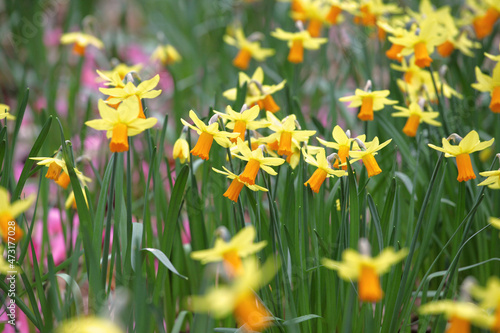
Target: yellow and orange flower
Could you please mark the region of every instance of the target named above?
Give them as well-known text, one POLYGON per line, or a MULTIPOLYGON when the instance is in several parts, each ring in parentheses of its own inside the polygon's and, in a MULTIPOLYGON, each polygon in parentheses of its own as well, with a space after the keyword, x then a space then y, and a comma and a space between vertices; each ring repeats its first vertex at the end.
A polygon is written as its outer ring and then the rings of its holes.
POLYGON ((35 194, 31 194, 28 198, 10 203, 10 196, 6 189, 0 186, 0 235, 6 243, 8 242, 12 242, 16 243, 23 237, 24 233, 23 229, 18 225, 14 219, 29 208, 35 200, 35 194))
POLYGON ((223 195, 225 197, 234 202, 237 202, 240 194, 244 186, 248 187, 251 191, 261 191, 265 192, 269 191, 265 188, 254 184, 250 184, 244 181, 237 175, 231 172, 223 166, 224 171, 216 169, 217 168, 212 168, 215 172, 226 175, 228 179, 231 179, 232 181, 229 187, 223 195))
POLYGON ((223 113, 216 111, 213 112, 219 115, 224 119, 229 120, 229 121, 225 126, 230 129, 233 129, 233 133, 239 133, 238 137, 234 138, 231 138, 231 142, 236 143, 238 138, 239 137, 241 140, 245 140, 245 136, 246 130, 256 130, 262 128, 268 127, 270 124, 270 122, 263 120, 254 120, 259 116, 260 109, 258 105, 256 105, 249 109, 246 109, 246 104, 240 113, 236 112, 228 105, 226 108, 226 113, 223 113))
MULTIPOLYGON (((356 89, 355 95, 339 98, 339 101, 344 102, 350 102, 349 107, 353 108, 356 107, 361 107, 358 116, 358 118, 364 121, 372 121, 374 116, 373 112, 378 111, 382 109, 387 105, 397 104, 397 101, 392 100, 385 98, 391 94, 389 90, 374 91, 370 91, 370 89, 364 89, 368 91, 365 91, 360 89, 356 89)), ((371 86, 370 82, 367 86, 371 86)))
MULTIPOLYGON (((351 143, 352 145, 352 150, 356 151, 360 149, 357 143, 359 141, 364 143, 366 139, 366 135, 360 135, 355 139, 350 137, 350 131, 344 132, 340 126, 336 125, 332 132, 332 136, 335 142, 329 142, 318 137, 317 136, 317 140, 323 145, 327 147, 332 148, 337 150, 337 154, 340 160, 341 161, 335 160, 333 167, 339 168, 339 164, 346 164, 346 158, 348 157, 351 150, 351 143)), ((347 170, 347 164, 341 167, 343 170, 347 170)))
POLYGON ((247 70, 251 59, 253 58, 258 61, 261 62, 267 58, 275 54, 275 50, 271 49, 262 48, 257 38, 261 37, 261 34, 253 34, 246 38, 242 29, 239 27, 234 30, 233 35, 226 34, 223 38, 225 43, 236 47, 240 50, 235 58, 234 57, 233 64, 234 66, 242 70, 247 70))
POLYGON ((292 141, 299 143, 308 141, 309 137, 315 134, 317 131, 307 130, 297 130, 297 123, 295 115, 289 115, 281 121, 272 114, 273 113, 267 112, 267 119, 271 122, 270 129, 275 132, 268 137, 267 140, 271 145, 275 144, 278 155, 282 156, 284 155, 288 157, 293 154, 292 145, 292 141))
POLYGON ((327 177, 341 177, 346 175, 346 172, 343 170, 336 170, 332 169, 331 164, 326 156, 325 150, 323 148, 319 148, 316 153, 316 158, 306 152, 308 151, 304 148, 302 150, 305 160, 305 162, 316 167, 316 169, 312 176, 304 183, 304 186, 309 186, 314 193, 319 193, 320 188, 323 183, 327 177))
POLYGON ((393 139, 390 139, 379 145, 379 140, 376 136, 373 141, 364 143, 357 141, 361 149, 360 151, 350 151, 351 163, 353 163, 359 160, 362 160, 364 165, 367 169, 368 177, 371 177, 380 174, 382 171, 379 166, 374 156, 380 150, 389 144, 393 139))
POLYGON ((288 47, 290 47, 290 51, 288 57, 288 61, 295 64, 302 63, 304 58, 304 49, 316 50, 319 49, 321 45, 327 43, 328 39, 326 38, 316 38, 312 36, 308 31, 301 31, 293 33, 291 32, 287 32, 279 28, 272 32, 271 33, 272 36, 278 39, 288 41, 288 47))
POLYGON ((80 32, 69 32, 71 33, 66 33, 62 35, 60 40, 61 44, 74 44, 73 51, 76 55, 84 56, 87 45, 91 45, 101 50, 104 46, 103 42, 97 38, 91 35, 80 32))

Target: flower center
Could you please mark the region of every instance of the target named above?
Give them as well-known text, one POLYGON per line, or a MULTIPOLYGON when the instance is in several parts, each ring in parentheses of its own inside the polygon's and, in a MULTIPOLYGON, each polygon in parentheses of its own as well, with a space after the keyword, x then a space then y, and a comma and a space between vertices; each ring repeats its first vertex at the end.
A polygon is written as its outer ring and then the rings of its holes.
POLYGON ((236 57, 234 58, 233 63, 234 66, 242 70, 247 70, 251 59, 251 55, 250 51, 246 48, 241 48, 236 57))
POLYGON ((359 299, 362 301, 373 302, 377 302, 383 298, 383 292, 380 286, 380 282, 379 277, 375 270, 375 268, 370 266, 362 265, 361 270, 360 276, 358 282, 358 287, 359 299))
POLYGON ((432 61, 432 60, 429 56, 427 49, 427 46, 425 42, 419 42, 414 46, 415 60, 415 64, 421 68, 429 67, 432 61))
POLYGON ((243 267, 241 259, 236 250, 231 250, 226 252, 223 255, 224 265, 229 276, 239 276, 243 274, 243 267))
POLYGON ((361 158, 366 168, 368 173, 368 177, 371 177, 380 174, 382 171, 379 166, 373 155, 370 153, 365 155, 361 158))
POLYGON ((372 121, 373 119, 373 97, 368 96, 363 98, 361 107, 360 112, 358 115, 358 118, 364 121, 372 121))
POLYGON ((303 41, 301 40, 294 40, 292 43, 288 57, 288 61, 292 63, 302 63, 303 61, 304 48, 303 47, 303 41))
POLYGON ((305 186, 309 185, 312 191, 316 193, 319 193, 320 188, 327 176, 327 172, 321 168, 317 168, 313 174, 309 179, 308 181, 304 183, 305 186))
POLYGON ((416 114, 411 114, 406 123, 406 124, 403 129, 403 133, 410 137, 415 137, 417 132, 418 127, 420 123, 420 116, 416 114))
POLYGON ((118 123, 113 127, 112 134, 112 138, 109 146, 111 152, 121 152, 128 151, 129 147, 128 140, 128 128, 126 124, 122 123, 118 123))
POLYGON ((472 167, 470 156, 469 154, 461 154, 456 156, 457 167, 458 171, 458 175, 457 179, 459 182, 466 181, 477 178, 472 167))
POLYGON ((85 51, 86 47, 77 42, 73 44, 73 53, 78 55, 83 56, 85 55, 85 51))
POLYGON ((255 179, 260 169, 260 163, 259 161, 254 159, 250 159, 247 163, 247 164, 243 172, 239 177, 241 181, 247 183, 251 185, 255 185, 255 179))

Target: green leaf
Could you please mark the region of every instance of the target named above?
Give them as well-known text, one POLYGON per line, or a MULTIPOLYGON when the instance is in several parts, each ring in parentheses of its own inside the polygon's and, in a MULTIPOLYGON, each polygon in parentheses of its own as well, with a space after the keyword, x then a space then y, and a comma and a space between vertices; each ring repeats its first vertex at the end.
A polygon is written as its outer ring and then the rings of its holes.
POLYGON ((153 254, 156 258, 162 262, 165 267, 175 274, 182 278, 186 280, 188 280, 188 278, 180 274, 176 269, 171 262, 163 252, 157 249, 151 248, 144 248, 140 250, 143 251, 147 251, 153 254))

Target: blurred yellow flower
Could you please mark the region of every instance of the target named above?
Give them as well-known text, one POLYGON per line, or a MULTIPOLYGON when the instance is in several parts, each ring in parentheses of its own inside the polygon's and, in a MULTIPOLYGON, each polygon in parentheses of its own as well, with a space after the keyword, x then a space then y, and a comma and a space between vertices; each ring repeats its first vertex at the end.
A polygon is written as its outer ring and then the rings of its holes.
POLYGON ((4 104, 0 104, 0 119, 14 120, 16 119, 15 116, 14 116, 9 113, 10 109, 10 107, 9 106, 4 104))
POLYGON ((262 48, 259 41, 256 40, 261 37, 261 34, 257 34, 255 33, 246 38, 243 31, 241 27, 239 27, 234 30, 234 35, 229 35, 227 34, 223 36, 223 40, 228 44, 234 46, 239 49, 238 55, 234 58, 233 63, 234 66, 242 70, 248 69, 249 64, 251 57, 260 62, 263 61, 267 58, 275 54, 275 50, 271 49, 262 48))
POLYGON ((493 70, 492 77, 482 73, 479 67, 475 67, 477 83, 472 84, 472 87, 479 91, 484 92, 490 93, 491 99, 490 105, 490 109, 495 113, 500 113, 500 63, 497 63, 493 70))
MULTIPOLYGON (((336 125, 332 131, 332 135, 334 142, 329 142, 318 137, 316 139, 323 145, 330 148, 336 149, 340 160, 340 164, 346 163, 346 159, 349 155, 351 148, 351 142, 352 144, 352 149, 355 151, 360 149, 358 145, 356 140, 350 137, 350 130, 348 133, 344 132, 340 126, 336 125)), ((365 142, 367 136, 363 135, 359 135, 356 139, 362 142, 365 142)), ((336 158, 333 167, 339 168, 339 162, 336 158)), ((347 170, 347 164, 341 167, 343 170, 347 170)))
POLYGON ((127 74, 133 72, 139 72, 143 66, 140 64, 129 66, 123 63, 119 63, 119 64, 115 66, 112 70, 108 71, 98 71, 102 74, 107 77, 113 77, 116 73, 120 79, 120 80, 124 80, 127 74))
POLYGON ((487 179, 477 185, 480 186, 487 186, 492 189, 500 189, 500 168, 499 170, 480 172, 479 174, 484 177, 487 177, 487 179))
POLYGON ((126 333, 119 326, 108 319, 101 318, 93 316, 87 317, 73 318, 64 322, 56 328, 55 333, 126 333))
POLYGON ((178 52, 172 45, 159 45, 153 52, 151 58, 152 61, 159 61, 164 65, 170 65, 181 61, 182 59, 181 55, 178 52))
POLYGON ((393 117, 408 117, 406 124, 403 129, 403 133, 411 137, 415 137, 420 123, 424 122, 430 125, 435 126, 441 126, 441 123, 435 120, 433 120, 439 116, 439 112, 435 112, 431 110, 426 111, 422 110, 422 109, 418 102, 415 101, 410 104, 408 108, 398 106, 394 106, 394 108, 400 111, 392 114, 393 117))
POLYGON ((493 26, 500 17, 500 3, 495 0, 485 0, 484 2, 490 7, 481 15, 476 17, 473 22, 473 27, 476 33, 477 39, 482 39, 490 35, 493 30, 493 26))
POLYGON ((61 44, 74 44, 73 51, 77 55, 84 56, 87 45, 92 45, 99 49, 103 49, 104 45, 101 40, 91 35, 80 32, 69 32, 71 33, 66 33, 62 35, 60 40, 61 44))
POLYGON ((396 101, 385 98, 390 94, 390 90, 372 91, 366 91, 359 89, 355 89, 355 95, 339 98, 339 101, 344 102, 350 102, 349 108, 350 106, 352 108, 361 106, 358 118, 364 121, 373 121, 373 111, 377 111, 383 109, 386 105, 390 105, 398 103, 396 101))
POLYGON ((216 172, 227 176, 227 178, 232 180, 232 181, 227 191, 222 195, 236 203, 244 186, 248 187, 251 191, 261 191, 265 192, 269 191, 265 188, 254 184, 252 185, 240 179, 241 175, 239 176, 231 172, 223 166, 224 171, 213 168, 212 169, 216 172))
POLYGON ((18 225, 14 219, 29 208, 35 200, 35 194, 31 194, 28 198, 10 203, 10 196, 6 189, 0 186, 0 234, 5 242, 12 242, 16 243, 23 237, 24 233, 23 229, 18 225))
POLYGON ((312 191, 316 193, 319 193, 320 188, 323 183, 327 177, 334 177, 332 176, 340 177, 345 176, 346 172, 343 170, 335 170, 331 168, 331 164, 328 160, 324 149, 320 148, 316 154, 316 158, 309 154, 307 152, 305 148, 301 149, 305 159, 305 162, 316 167, 317 168, 313 174, 304 184, 305 186, 309 185, 312 191))
POLYGON ((328 39, 326 38, 316 38, 312 37, 308 31, 301 31, 293 33, 291 32, 287 32, 279 28, 278 27, 275 31, 271 32, 272 36, 278 39, 288 41, 288 47, 290 47, 290 51, 288 57, 288 61, 295 64, 303 62, 304 52, 304 48, 306 49, 315 50, 319 49, 321 45, 327 43, 328 39))
MULTIPOLYGON (((496 332, 500 331, 500 279, 495 276, 490 276, 487 282, 486 287, 482 287, 475 285, 471 288, 471 293, 473 297, 480 301, 480 306, 484 309, 488 309, 495 310, 494 320, 492 324, 488 328, 496 332)), ((500 224, 498 224, 497 228, 500 228, 500 224)))
POLYGON ((239 133, 239 136, 235 138, 230 138, 231 142, 235 143, 237 142, 237 138, 241 138, 241 140, 245 140, 245 136, 246 130, 256 130, 262 128, 267 127, 271 124, 267 121, 263 120, 254 120, 259 116, 260 109, 258 105, 253 106, 249 109, 244 109, 240 112, 236 112, 228 105, 226 108, 226 113, 222 113, 214 110, 214 113, 218 114, 224 119, 229 121, 225 126, 230 129, 233 129, 233 133, 239 133))

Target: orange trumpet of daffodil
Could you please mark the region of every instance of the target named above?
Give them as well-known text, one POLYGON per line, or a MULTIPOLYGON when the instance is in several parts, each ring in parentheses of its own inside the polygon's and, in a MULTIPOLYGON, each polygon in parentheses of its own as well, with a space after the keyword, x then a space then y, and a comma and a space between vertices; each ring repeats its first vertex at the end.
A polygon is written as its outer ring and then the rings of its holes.
POLYGON ((304 148, 302 150, 305 160, 305 162, 316 167, 317 168, 313 174, 304 184, 305 187, 309 186, 314 193, 319 193, 320 188, 323 183, 327 177, 341 177, 346 175, 346 172, 343 170, 335 170, 331 168, 331 162, 329 161, 333 156, 326 157, 325 149, 321 148, 316 152, 316 158, 306 152, 308 151, 304 148))
POLYGON ((305 130, 297 130, 297 123, 295 115, 290 115, 281 121, 275 117, 272 113, 268 112, 267 114, 267 118, 272 124, 268 127, 276 133, 270 135, 267 140, 273 144, 270 145, 276 144, 277 152, 280 156, 284 155, 288 157, 293 153, 292 148, 292 141, 298 142, 304 142, 308 140, 310 136, 314 135, 317 131, 305 130))
POLYGON ((258 33, 251 34, 248 38, 246 38, 242 29, 239 27, 234 30, 234 35, 224 35, 223 38, 224 42, 230 45, 237 47, 239 51, 236 57, 234 58, 233 63, 234 66, 242 70, 247 70, 249 65, 250 60, 253 58, 258 61, 261 62, 267 58, 275 54, 275 50, 271 49, 262 48, 258 39, 262 38, 262 34, 258 33))
POLYGON ((240 194, 244 186, 248 187, 251 191, 261 191, 265 192, 269 191, 265 188, 254 184, 252 185, 242 180, 241 177, 231 172, 227 168, 221 167, 226 171, 219 170, 215 168, 212 168, 215 172, 226 175, 228 179, 231 179, 232 181, 229 187, 223 195, 225 197, 234 202, 237 202, 240 194))
POLYGON ((352 160, 350 162, 351 164, 359 160, 362 160, 364 165, 367 169, 368 177, 371 177, 380 174, 382 171, 379 166, 374 156, 380 150, 389 144, 392 140, 392 138, 379 145, 379 140, 376 136, 373 141, 364 143, 360 141, 356 140, 361 149, 360 151, 350 151, 349 154, 352 160))
POLYGON ((87 45, 91 45, 101 50, 104 46, 103 42, 97 38, 91 35, 80 32, 69 32, 71 33, 66 33, 62 35, 60 40, 61 44, 74 44, 73 51, 77 55, 84 56, 87 45))
MULTIPOLYGON (((472 87, 477 90, 483 92, 487 92, 491 95, 490 109, 495 113, 500 113, 500 63, 497 63, 494 68, 492 75, 492 77, 482 73, 478 66, 475 70, 476 72, 477 83, 472 84, 472 87)), ((496 57, 489 56, 494 60, 498 61, 500 60, 500 56, 496 57)))
POLYGON ((394 108, 400 111, 392 114, 393 117, 409 117, 403 129, 403 133, 410 137, 415 137, 420 123, 424 122, 430 125, 435 126, 441 126, 441 123, 435 120, 433 120, 439 116, 439 112, 435 112, 431 110, 424 111, 421 106, 418 102, 415 101, 410 104, 408 108, 398 106, 394 106, 394 108))
MULTIPOLYGON (((361 135, 356 138, 357 140, 350 137, 350 131, 344 132, 340 126, 336 125, 332 132, 332 136, 335 142, 329 142, 318 137, 316 139, 323 145, 327 147, 332 148, 337 150, 337 154, 340 160, 340 164, 345 164, 348 156, 351 149, 351 143, 353 144, 352 149, 355 151, 359 150, 359 145, 358 147, 357 141, 365 142, 366 138, 366 135, 361 135)), ((337 158, 334 163, 333 167, 339 168, 339 161, 337 158)), ((347 170, 347 165, 343 165, 342 168, 343 170, 347 170)))

